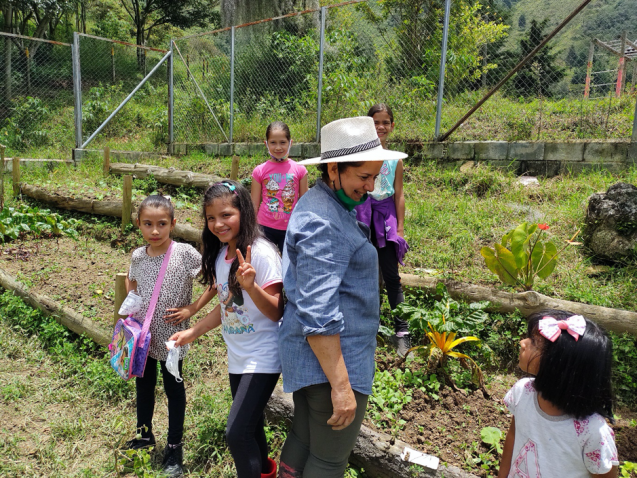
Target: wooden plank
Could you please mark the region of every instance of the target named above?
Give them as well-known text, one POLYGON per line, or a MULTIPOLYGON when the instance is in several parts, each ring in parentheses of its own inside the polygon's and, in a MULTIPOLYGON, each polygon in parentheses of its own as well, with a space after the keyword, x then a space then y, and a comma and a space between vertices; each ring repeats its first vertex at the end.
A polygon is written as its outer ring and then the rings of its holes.
POLYGON ((14 197, 19 196, 20 192, 20 158, 12 158, 12 167, 13 189, 13 193, 14 197))
POLYGON ((104 176, 108 176, 110 171, 110 149, 108 146, 104 148, 103 157, 103 172, 104 176))
POLYGON ((118 273, 117 272, 115 282, 114 310, 114 325, 123 316, 118 313, 120 307, 127 295, 126 288, 126 281, 127 273, 118 273))
POLYGON ((238 173, 239 167, 240 157, 235 155, 232 160, 231 174, 230 179, 236 181, 238 178, 238 173))
POLYGON ((124 178, 123 191, 122 214, 122 219, 121 228, 123 234, 126 227, 131 222, 132 204, 132 175, 125 175, 124 178))

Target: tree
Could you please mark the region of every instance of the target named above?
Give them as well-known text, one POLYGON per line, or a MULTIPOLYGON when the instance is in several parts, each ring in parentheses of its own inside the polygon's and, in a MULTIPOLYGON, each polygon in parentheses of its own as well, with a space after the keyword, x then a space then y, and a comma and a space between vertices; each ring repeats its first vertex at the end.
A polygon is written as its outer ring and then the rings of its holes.
MULTIPOLYGON (((556 54, 552 52, 552 48, 548 43, 517 73, 513 80, 513 87, 517 95, 526 97, 539 95, 547 97, 552 97, 551 86, 560 81, 564 77, 564 73, 563 69, 555 64, 556 60, 556 54)), ((546 27, 548 20, 540 22, 532 19, 530 28, 524 37, 520 41, 519 61, 525 58, 535 47, 539 45, 546 36, 543 31, 546 27)))
MULTIPOLYGON (((392 51, 386 62, 391 78, 396 81, 407 78, 415 89, 426 95, 432 94, 438 79, 443 31, 444 0, 386 0, 382 2, 380 14, 375 13, 366 3, 358 4, 369 20, 375 23, 380 34, 392 51)), ((509 27, 503 23, 499 15, 492 17, 487 13, 489 6, 483 6, 470 0, 460 0, 452 2, 451 9, 446 69, 445 92, 452 94, 461 90, 483 76, 484 72, 496 68, 494 63, 484 62, 484 47, 504 37, 509 27)))
POLYGON ((221 17, 222 25, 226 27, 283 15, 296 11, 301 11, 319 8, 319 0, 221 0, 221 17))
POLYGON ((518 20, 518 27, 520 30, 524 30, 526 27, 526 21, 525 14, 521 14, 518 20))
MULTIPOLYGON (((134 25, 136 41, 137 45, 145 45, 152 33, 153 29, 161 25, 170 24, 182 28, 186 28, 194 26, 206 26, 214 16, 214 8, 218 6, 219 0, 120 0, 120 2, 132 20, 134 25)), ((138 49, 138 65, 143 68, 145 59, 142 49, 138 49)))

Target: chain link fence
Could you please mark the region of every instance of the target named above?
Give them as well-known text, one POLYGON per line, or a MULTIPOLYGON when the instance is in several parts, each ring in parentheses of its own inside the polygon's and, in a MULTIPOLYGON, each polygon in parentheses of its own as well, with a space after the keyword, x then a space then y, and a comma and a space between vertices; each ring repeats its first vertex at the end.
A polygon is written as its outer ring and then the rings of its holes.
MULTIPOLYGON (((622 31, 605 32, 606 38, 595 38, 590 49, 575 41, 577 21, 569 23, 472 115, 461 121, 469 110, 491 90, 570 13, 575 10, 580 0, 564 0, 550 22, 500 17, 501 10, 470 2, 452 2, 448 16, 445 12, 446 2, 357 0, 177 39, 169 45, 173 61, 161 64, 153 76, 131 96, 168 50, 153 49, 77 33, 82 134, 75 138, 72 45, 0 33, 5 51, 0 57, 0 140, 9 146, 8 155, 25 153, 37 157, 68 157, 68 151, 85 143, 125 99, 131 99, 91 141, 89 146, 138 151, 166 151, 166 143, 244 142, 263 141, 266 125, 275 120, 288 122, 295 142, 316 141, 320 126, 341 117, 366 114, 370 106, 381 101, 393 107, 397 126, 393 139, 400 141, 428 141, 452 130, 449 140, 554 140, 630 138, 635 100, 637 49, 625 51, 621 88, 617 88, 622 31), (443 87, 439 77, 443 42, 447 44, 443 87), (170 123, 170 97, 173 105, 170 123)), ((637 31, 624 33, 630 45, 637 37, 637 31)))
MULTIPOLYGON (((79 35, 79 55, 82 98, 82 140, 84 144, 109 116, 132 92, 160 61, 167 51, 140 47, 111 40, 87 35, 79 35)), ((90 143, 90 148, 102 148, 108 145, 113 149, 119 149, 117 144, 126 144, 122 149, 134 151, 165 151, 168 140, 168 71, 166 61, 131 98, 129 102, 125 105, 90 143)))
POLYGON ((7 145, 7 156, 13 156, 28 150, 35 158, 55 158, 58 150, 73 147, 73 82, 71 48, 70 44, 49 41, 5 33, 0 33, 2 52, 0 57, 0 143, 7 145))

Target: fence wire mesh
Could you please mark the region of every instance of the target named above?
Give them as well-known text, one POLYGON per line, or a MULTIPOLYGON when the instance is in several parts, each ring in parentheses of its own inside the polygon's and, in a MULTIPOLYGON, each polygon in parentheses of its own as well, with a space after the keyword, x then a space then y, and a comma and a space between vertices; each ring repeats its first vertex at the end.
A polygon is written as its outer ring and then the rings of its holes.
POLYGON ((28 150, 33 157, 48 158, 55 158, 58 148, 73 148, 73 83, 71 49, 71 45, 50 42, 0 33, 0 41, 3 45, 3 52, 0 56, 0 87, 2 92, 0 98, 0 143, 7 145, 7 155, 12 156, 28 150))
MULTIPOLYGON (((112 42, 107 39, 80 35, 79 52, 81 75, 82 101, 82 130, 83 142, 87 140, 164 56, 165 52, 144 49, 112 42)), ((165 61, 153 75, 95 138, 86 148, 101 148, 109 144, 111 148, 117 148, 117 143, 126 143, 125 149, 135 151, 165 151, 168 140, 168 98, 167 65, 165 61)))
POLYGON ((320 36, 318 25, 318 11, 294 17, 235 29, 234 44, 234 84, 231 83, 232 32, 228 30, 175 41, 176 47, 182 55, 176 52, 174 65, 175 99, 175 138, 177 142, 227 141, 230 137, 230 98, 233 94, 233 142, 263 140, 266 126, 276 118, 282 118, 295 127, 295 140, 311 140, 315 138, 317 108, 318 64, 320 36))

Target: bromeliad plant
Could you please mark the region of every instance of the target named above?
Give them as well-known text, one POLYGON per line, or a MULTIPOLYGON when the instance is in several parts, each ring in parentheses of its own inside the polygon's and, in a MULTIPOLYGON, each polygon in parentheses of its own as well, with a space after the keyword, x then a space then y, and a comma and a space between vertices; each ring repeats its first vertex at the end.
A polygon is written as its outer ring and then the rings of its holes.
POLYGON ((444 284, 440 283, 437 287, 437 294, 442 298, 435 302, 432 309, 423 309, 403 303, 398 306, 397 311, 405 319, 409 321, 411 329, 427 337, 428 343, 412 347, 409 351, 417 353, 427 360, 430 370, 441 370, 443 375, 450 385, 455 388, 453 381, 445 369, 446 362, 449 357, 458 358, 463 367, 472 370, 472 382, 486 393, 484 386, 483 373, 475 361, 467 355, 454 350, 458 346, 466 342, 480 340, 474 336, 466 336, 457 338, 458 334, 465 334, 486 320, 488 316, 484 310, 490 304, 486 301, 469 304, 470 313, 466 315, 460 314, 460 304, 450 297, 444 284))
MULTIPOLYGON (((496 243, 494 249, 485 246, 480 251, 488 268, 499 277, 503 283, 528 290, 532 289, 536 277, 547 279, 555 269, 558 255, 565 249, 558 251, 556 245, 549 240, 543 240, 544 233, 550 228, 545 224, 529 224, 524 222, 503 236, 500 244, 496 243)), ((580 243, 573 242, 579 233, 579 230, 567 243, 567 245, 579 245, 580 243)))

